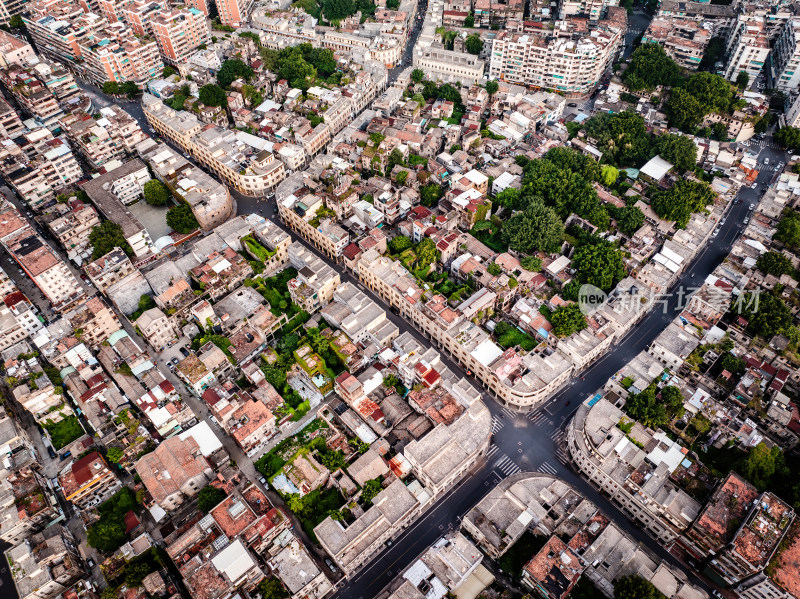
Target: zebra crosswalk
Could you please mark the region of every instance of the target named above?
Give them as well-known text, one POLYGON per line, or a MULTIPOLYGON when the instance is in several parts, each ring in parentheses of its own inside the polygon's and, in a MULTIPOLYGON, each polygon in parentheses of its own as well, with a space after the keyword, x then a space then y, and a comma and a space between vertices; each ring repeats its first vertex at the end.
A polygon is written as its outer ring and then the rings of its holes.
POLYGON ((494 467, 507 476, 510 476, 517 473, 521 471, 521 468, 516 464, 507 456, 504 453, 503 456, 495 462, 494 467))
POLYGON ((558 474, 558 469, 545 461, 539 467, 539 471, 547 474, 554 475, 558 474))
POLYGON ((502 411, 511 419, 514 420, 519 414, 506 407, 502 407, 502 411))
POLYGON ((493 434, 495 434, 499 431, 505 426, 505 422, 501 419, 496 416, 492 416, 492 425, 491 429, 493 434))
POLYGON ((539 428, 545 428, 553 425, 552 420, 543 412, 531 412, 527 417, 530 422, 535 426, 539 428))
POLYGON ((750 139, 739 143, 752 149, 756 149, 759 151, 768 148, 777 150, 782 149, 770 138, 766 138, 762 140, 750 139))
POLYGON ((489 459, 495 455, 499 450, 499 446, 492 444, 489 449, 486 455, 487 459, 489 459))

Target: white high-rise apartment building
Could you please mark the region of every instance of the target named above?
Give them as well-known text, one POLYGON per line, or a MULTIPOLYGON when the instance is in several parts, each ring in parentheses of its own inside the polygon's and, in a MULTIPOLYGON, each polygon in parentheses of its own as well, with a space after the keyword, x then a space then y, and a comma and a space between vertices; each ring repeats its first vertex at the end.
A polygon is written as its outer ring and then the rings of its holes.
POLYGON ((614 58, 622 43, 627 21, 624 9, 610 8, 608 16, 587 34, 577 39, 571 35, 575 24, 570 20, 557 22, 553 31, 520 34, 516 33, 500 32, 493 41, 489 69, 489 78, 549 89, 564 94, 568 97, 581 97, 590 94, 599 82, 608 65, 614 58))
POLYGON ((793 19, 786 22, 781 29, 779 36, 777 37, 768 62, 767 79, 769 86, 785 93, 796 92, 800 86, 800 45, 797 40, 800 36, 800 20, 793 19))
POLYGON ((725 78, 733 82, 741 71, 747 72, 751 81, 760 73, 764 66, 770 53, 770 45, 765 23, 763 17, 751 17, 744 15, 740 15, 737 21, 731 29, 726 48, 726 54, 729 58, 725 70, 725 78))

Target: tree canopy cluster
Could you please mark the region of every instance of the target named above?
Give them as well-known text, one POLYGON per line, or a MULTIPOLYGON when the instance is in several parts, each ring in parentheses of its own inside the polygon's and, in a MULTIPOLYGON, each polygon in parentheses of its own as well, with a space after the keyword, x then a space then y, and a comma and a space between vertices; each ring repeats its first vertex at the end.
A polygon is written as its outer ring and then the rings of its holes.
POLYGON ((219 85, 213 84, 207 84, 199 89, 199 101, 208 106, 218 107, 223 106, 227 106, 227 96, 224 90, 219 85))
POLYGON ((690 76, 680 87, 676 87, 671 90, 669 99, 665 105, 665 109, 670 125, 686 131, 694 131, 706 115, 713 113, 726 114, 737 108, 742 101, 735 99, 735 88, 721 76, 706 72, 697 72, 690 76))
POLYGON ((666 599, 666 597, 650 582, 638 575, 625 576, 614 581, 614 599, 666 599))
POLYGON ((514 199, 514 204, 508 207, 522 209, 535 197, 541 198, 547 206, 555 210, 562 220, 574 213, 602 229, 607 229, 610 221, 608 214, 590 182, 601 179, 601 170, 599 165, 589 157, 569 148, 561 147, 550 149, 544 159, 530 160, 524 168, 524 175, 520 192, 514 199))
POLYGON ((620 280, 625 277, 626 272, 622 253, 610 242, 603 240, 596 240, 591 243, 587 243, 578 247, 573 257, 572 266, 577 271, 574 280, 568 285, 569 291, 564 294, 569 299, 576 299, 579 286, 585 284, 591 284, 607 292, 613 289, 620 280))
POLYGON ((132 81, 126 81, 122 83, 118 83, 113 81, 105 81, 102 86, 102 91, 107 94, 112 95, 126 95, 132 97, 141 91, 137 85, 132 81))
POLYGON ((203 513, 207 513, 224 500, 227 496, 224 490, 211 485, 207 485, 201 489, 198 495, 198 509, 203 513))
POLYGON ((596 141, 598 149, 603 153, 603 160, 619 166, 642 166, 652 155, 651 141, 642 116, 632 111, 624 111, 619 113, 604 113, 597 115, 586 121, 585 130, 588 137, 596 141))
POLYGON ((684 172, 694 170, 697 165, 697 147, 693 141, 687 136, 679 134, 667 134, 656 137, 655 144, 658 155, 672 164, 680 171, 684 172))
POLYGON ((700 181, 680 179, 670 189, 654 194, 651 206, 658 216, 666 220, 675 221, 676 225, 681 228, 685 227, 693 213, 703 211, 707 205, 713 202, 715 195, 713 191, 707 183, 700 181))
POLYGON ((622 76, 623 83, 632 91, 646 90, 651 91, 660 86, 672 87, 681 81, 681 70, 678 64, 670 57, 666 53, 662 45, 653 43, 648 43, 638 46, 631 56, 630 63, 622 76))
POLYGON ((766 252, 759 257, 756 264, 757 268, 766 274, 770 274, 779 277, 784 274, 791 274, 794 270, 792 261, 784 255, 777 252, 766 252))
POLYGON ((160 181, 156 179, 152 179, 146 182, 143 187, 143 195, 146 202, 151 205, 158 206, 166 205, 170 199, 170 193, 167 187, 160 181))
POLYGON ((120 247, 127 255, 132 255, 132 249, 128 243, 123 233, 121 226, 111 221, 106 221, 94 227, 90 233, 89 239, 92 246, 92 260, 96 260, 105 255, 116 247, 120 247))
POLYGON ((558 337, 566 337, 587 327, 586 318, 576 303, 570 303, 556 309, 551 315, 549 320, 553 327, 552 332, 558 337))
POLYGON ((189 204, 179 204, 169 209, 166 215, 166 222, 169 227, 181 234, 187 234, 199 227, 199 224, 194 215, 189 204))
POLYGON ((307 42, 296 46, 285 48, 281 50, 262 49, 261 54, 266 67, 277 75, 279 79, 285 79, 294 87, 305 90, 312 85, 313 81, 316 77, 328 78, 336 72, 336 62, 330 49, 316 48, 307 42))
POLYGON ((774 134, 773 138, 783 147, 793 152, 800 150, 800 129, 792 127, 782 127, 774 134))
POLYGON ((768 339, 783 332, 791 327, 793 318, 791 311, 784 301, 773 291, 773 293, 760 293, 757 297, 752 293, 744 294, 743 298, 734 302, 733 309, 748 321, 748 329, 753 333, 768 339))
POLYGON ((478 34, 471 34, 466 38, 465 43, 465 48, 467 52, 474 55, 479 55, 483 48, 483 42, 481 38, 478 34))
POLYGON ((254 73, 251 67, 239 59, 229 59, 224 62, 217 73, 217 80, 220 86, 227 89, 233 81, 242 78, 249 82, 254 73))
POLYGON ((777 226, 777 232, 774 238, 787 245, 795 248, 800 247, 800 212, 791 211, 783 215, 777 226))

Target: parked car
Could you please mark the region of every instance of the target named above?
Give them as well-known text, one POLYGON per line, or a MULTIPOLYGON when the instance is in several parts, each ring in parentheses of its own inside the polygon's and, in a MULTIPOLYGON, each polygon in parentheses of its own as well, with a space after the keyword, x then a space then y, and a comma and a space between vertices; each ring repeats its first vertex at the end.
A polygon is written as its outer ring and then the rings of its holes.
POLYGON ((267 482, 266 478, 262 476, 262 477, 259 478, 259 482, 264 486, 267 486, 267 482))
POLYGON ((749 218, 745 218, 743 222, 746 226, 748 224, 750 220, 749 218))
POLYGON ((750 211, 754 210, 755 205, 751 203, 748 208, 749 212, 750 211))
POLYGON ((573 108, 578 106, 578 104, 576 103, 569 103, 568 105, 569 107, 573 107, 573 108))
POLYGON ((329 558, 325 558, 325 562, 331 571, 335 575, 339 573, 339 570, 329 558))
POLYGON ((191 354, 190 353, 186 347, 181 347, 180 350, 181 354, 185 357, 187 357, 191 354))
POLYGON ((51 458, 55 459, 57 455, 52 446, 47 446, 47 450, 50 457, 51 458))
POLYGON ((752 188, 750 189, 756 189, 757 187, 757 183, 753 182, 755 183, 752 183, 750 187, 752 188))
POLYGON ((72 456, 71 451, 66 451, 65 453, 60 455, 59 457, 60 461, 66 460, 68 458, 72 456))
POLYGON ((92 558, 88 558, 86 563, 89 567, 90 568, 94 568, 95 564, 94 560, 92 558))

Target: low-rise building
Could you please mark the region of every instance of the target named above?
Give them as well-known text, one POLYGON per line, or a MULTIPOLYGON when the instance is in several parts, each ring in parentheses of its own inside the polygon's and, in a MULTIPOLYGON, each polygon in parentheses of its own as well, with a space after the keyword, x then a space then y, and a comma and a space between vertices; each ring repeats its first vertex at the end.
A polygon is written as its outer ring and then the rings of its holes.
POLYGON ((700 504, 670 481, 669 477, 685 458, 688 450, 671 440, 661 431, 652 434, 639 425, 629 435, 617 426, 623 420, 623 412, 603 397, 593 397, 581 404, 567 428, 567 448, 572 461, 580 472, 601 489, 626 513, 639 522, 652 535, 663 543, 671 542, 678 538, 696 518, 701 508, 700 504))
POLYGON ((124 237, 138 259, 154 252, 154 245, 147 230, 126 206, 142 195, 144 184, 151 179, 146 166, 140 159, 133 159, 114 169, 81 185, 92 202, 105 218, 121 226, 124 237))
POLYGON ((94 451, 79 459, 73 461, 59 473, 59 481, 66 500, 71 502, 79 508, 83 509, 95 506, 107 499, 121 488, 121 483, 117 477, 108 467, 104 459, 98 452, 94 451))
POLYGON ((267 562, 274 575, 278 577, 290 593, 291 599, 321 599, 330 593, 334 587, 323 572, 319 569, 303 546, 295 537, 290 542, 286 543, 280 551, 267 562))
POLYGON ((175 510, 186 498, 195 496, 212 477, 213 472, 208 462, 201 452, 198 442, 190 436, 184 439, 177 437, 172 437, 161 442, 155 451, 144 456, 136 462, 135 468, 155 504, 167 511, 175 510))
POLYGON ((55 525, 8 550, 6 554, 17 593, 20 599, 51 599, 59 596, 86 574, 76 541, 68 529, 60 525, 55 525))
POLYGON ((156 351, 161 351, 174 343, 177 339, 177 333, 171 319, 157 307, 144 311, 136 321, 136 325, 140 330, 142 335, 156 351))

